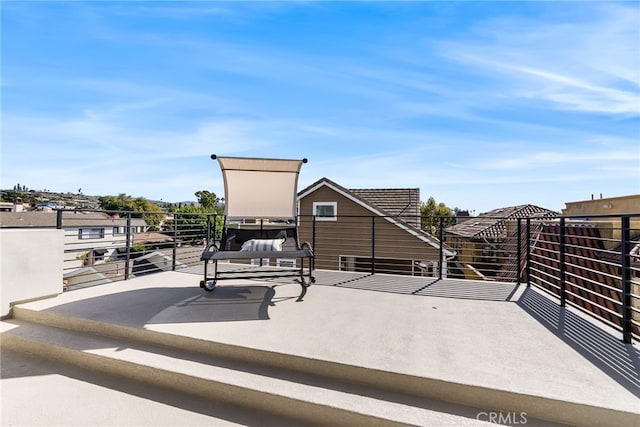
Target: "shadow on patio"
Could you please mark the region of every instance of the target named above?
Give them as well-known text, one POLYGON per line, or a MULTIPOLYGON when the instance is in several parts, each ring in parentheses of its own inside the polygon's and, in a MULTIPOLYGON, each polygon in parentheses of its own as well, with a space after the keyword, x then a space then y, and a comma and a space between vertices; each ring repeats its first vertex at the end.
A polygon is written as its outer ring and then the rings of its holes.
POLYGON ((585 317, 560 306, 558 302, 530 289, 526 289, 516 303, 521 308, 564 342, 633 394, 640 397, 640 350, 629 344, 625 344, 617 337, 597 326, 585 317))
POLYGON ((198 288, 178 287, 147 288, 123 291, 89 298, 49 308, 47 312, 69 316, 86 317, 98 321, 114 321, 134 327, 143 327, 148 324, 205 322, 229 322, 236 321, 269 320, 269 308, 279 302, 292 298, 279 298, 274 300, 276 286, 262 286, 258 285, 244 286, 218 286, 213 293, 205 292, 198 288), (114 319, 115 311, 119 315, 114 319))

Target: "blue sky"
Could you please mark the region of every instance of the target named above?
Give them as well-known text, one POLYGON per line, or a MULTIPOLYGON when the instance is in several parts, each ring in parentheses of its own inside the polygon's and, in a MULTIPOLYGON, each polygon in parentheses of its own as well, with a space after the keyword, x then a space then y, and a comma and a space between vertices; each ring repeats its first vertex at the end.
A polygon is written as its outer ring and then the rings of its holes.
POLYGON ((640 193, 640 5, 636 2, 190 2, 141 2, 26 2, 2 1, 2 108, 1 187, 10 188, 17 183, 33 188, 101 195, 125 193, 165 201, 195 200, 195 191, 208 190, 224 196, 220 172, 211 155, 310 159, 301 171, 300 190, 324 176, 348 188, 420 188, 423 202, 430 196, 447 205, 480 213, 496 208, 528 203, 560 211, 566 202, 640 193))

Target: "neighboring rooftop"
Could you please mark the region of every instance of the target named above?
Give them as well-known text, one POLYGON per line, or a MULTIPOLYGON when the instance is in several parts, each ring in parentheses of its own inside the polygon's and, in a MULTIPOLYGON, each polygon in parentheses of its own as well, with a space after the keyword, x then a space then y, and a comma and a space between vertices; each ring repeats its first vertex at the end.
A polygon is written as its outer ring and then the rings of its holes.
POLYGON ((446 233, 451 234, 470 239, 503 239, 507 237, 506 221, 519 218, 534 217, 554 217, 560 214, 557 212, 529 204, 511 207, 499 208, 468 219, 445 229, 446 233))
MULTIPOLYGON (((56 227, 57 219, 57 212, 22 211, 24 212, 0 212, 0 227, 8 228, 15 227, 56 227)), ((112 226, 126 226, 127 222, 126 218, 119 218, 110 216, 106 213, 98 212, 70 211, 64 211, 62 215, 63 223, 64 227, 84 227, 94 225, 103 225, 107 223, 112 226)), ((145 226, 146 222, 140 218, 132 218, 131 223, 132 226, 145 226)))
POLYGON ((419 188, 395 188, 393 189, 349 189, 353 194, 386 212, 392 216, 397 216, 401 218, 412 219, 420 216, 420 192, 419 188))

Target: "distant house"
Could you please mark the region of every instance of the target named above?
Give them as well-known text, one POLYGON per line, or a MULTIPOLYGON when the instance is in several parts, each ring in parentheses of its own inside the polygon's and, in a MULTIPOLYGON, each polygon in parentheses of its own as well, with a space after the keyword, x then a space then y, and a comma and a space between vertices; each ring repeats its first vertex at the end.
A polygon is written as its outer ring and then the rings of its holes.
POLYGON ((493 210, 475 217, 468 217, 454 225, 448 227, 444 230, 446 243, 457 252, 456 258, 457 274, 469 279, 488 278, 495 278, 503 267, 507 254, 501 251, 503 243, 509 236, 508 228, 514 226, 518 218, 537 217, 542 218, 559 216, 558 212, 553 211, 533 205, 529 204, 502 208, 493 210))
POLYGON ((14 202, 0 202, 0 212, 22 212, 29 208, 29 205, 25 206, 21 198, 19 197, 18 196, 14 202))
POLYGON ((616 197, 595 199, 573 202, 565 202, 565 209, 563 209, 563 215, 569 217, 566 221, 583 222, 598 226, 599 232, 603 239, 605 248, 609 250, 618 245, 622 237, 621 232, 622 223, 620 215, 629 215, 630 227, 630 231, 632 239, 636 237, 640 234, 640 194, 638 195, 632 195, 616 197))
POLYGON ((35 209, 39 211, 48 212, 53 212, 54 210, 62 208, 62 206, 60 206, 53 202, 47 201, 41 203, 37 205, 35 209))
MULTIPOLYGON (((65 235, 64 240, 65 246, 64 265, 65 271, 101 262, 110 257, 114 260, 117 256, 117 247, 126 247, 127 220, 100 212, 72 211, 63 211, 62 216, 62 227, 65 235)), ((22 211, 24 212, 0 212, 0 227, 46 227, 55 228, 57 224, 57 212, 22 211)), ((144 231, 148 228, 145 220, 138 218, 131 218, 131 245, 135 233, 144 231)))
MULTIPOLYGON (((398 189, 347 189, 326 178, 322 178, 298 193, 300 221, 299 225, 300 241, 314 241, 315 267, 321 269, 335 269, 346 271, 370 272, 375 265, 375 271, 412 275, 438 275, 440 242, 437 238, 419 229, 420 219, 420 197, 418 188, 398 189)), ((447 261, 456 254, 445 246, 443 253, 443 276, 446 277, 447 261)))

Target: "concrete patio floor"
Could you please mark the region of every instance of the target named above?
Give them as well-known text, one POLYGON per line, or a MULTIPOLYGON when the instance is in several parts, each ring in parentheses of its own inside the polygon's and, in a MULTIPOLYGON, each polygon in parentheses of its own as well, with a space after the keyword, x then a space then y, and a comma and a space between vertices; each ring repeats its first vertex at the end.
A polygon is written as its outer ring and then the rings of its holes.
POLYGON ((562 309, 552 300, 531 288, 507 284, 454 281, 437 281, 409 277, 377 275, 371 276, 332 272, 317 272, 318 283, 310 288, 303 302, 295 302, 301 288, 296 284, 242 279, 223 282, 212 294, 199 289, 197 269, 190 272, 167 272, 139 277, 131 280, 67 292, 57 297, 19 305, 24 309, 54 316, 60 315, 261 351, 298 357, 308 360, 362 368, 377 372, 388 372, 411 378, 420 378, 477 389, 479 393, 496 390, 522 398, 524 411, 538 412, 536 398, 563 402, 576 408, 592 407, 638 415, 640 411, 640 352, 637 345, 624 345, 617 332, 569 309, 562 309))

